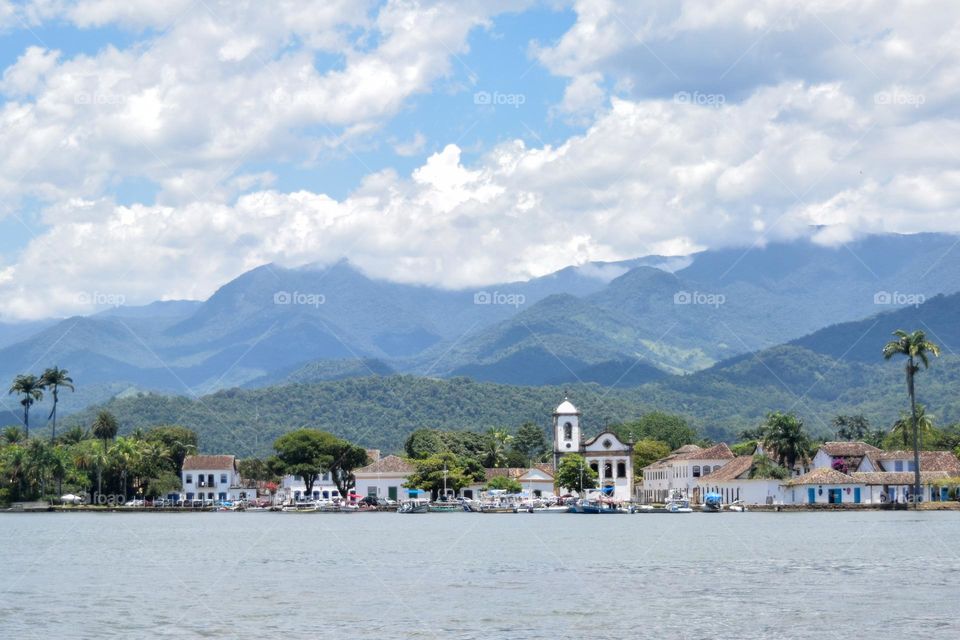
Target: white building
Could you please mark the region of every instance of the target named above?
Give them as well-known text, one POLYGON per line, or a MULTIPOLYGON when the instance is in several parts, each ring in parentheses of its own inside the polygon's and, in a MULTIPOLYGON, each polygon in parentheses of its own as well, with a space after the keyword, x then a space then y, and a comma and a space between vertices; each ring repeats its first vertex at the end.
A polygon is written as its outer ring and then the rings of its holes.
POLYGON ((754 456, 737 456, 719 469, 699 478, 699 493, 701 497, 709 493, 715 493, 723 496, 723 502, 727 504, 739 500, 749 505, 783 504, 783 489, 781 485, 783 481, 778 479, 753 479, 749 477, 754 465, 754 456))
POLYGON ((877 456, 883 454, 883 450, 863 442, 826 442, 820 446, 812 461, 812 468, 831 468, 845 473, 882 471, 877 456))
POLYGON ((404 500, 412 497, 408 489, 404 486, 408 479, 415 471, 415 466, 397 455, 389 455, 355 471, 356 489, 358 494, 389 500, 404 500))
POLYGON ((485 468, 485 483, 473 483, 461 490, 460 495, 465 498, 472 499, 479 498, 481 493, 485 490, 486 484, 497 477, 506 477, 516 479, 521 486, 521 491, 527 493, 532 497, 551 498, 555 496, 555 486, 554 475, 551 465, 547 464, 538 464, 530 468, 485 468))
POLYGON ((850 475, 828 467, 818 467, 807 473, 783 482, 784 500, 785 504, 842 504, 846 503, 859 504, 867 502, 868 487, 862 480, 858 480, 850 475))
POLYGON ((224 501, 255 500, 257 496, 256 483, 243 481, 237 468, 235 455, 192 455, 185 458, 181 469, 182 496, 183 500, 224 501))
POLYGON ((699 502, 701 494, 700 486, 703 479, 720 470, 735 457, 726 443, 721 443, 705 449, 695 445, 686 445, 675 450, 670 455, 655 462, 643 469, 643 484, 638 492, 640 501, 648 503, 665 501, 673 491, 678 490, 695 502, 699 502))
MULTIPOLYGON (((580 422, 581 412, 566 398, 553 413, 554 439, 554 472, 565 454, 577 453, 585 457, 588 464, 598 475, 599 485, 617 499, 626 501, 631 499, 633 494, 633 443, 623 443, 613 432, 605 431, 588 440, 584 440, 580 422)), ((569 492, 576 488, 566 487, 569 492)))
POLYGON ((292 475, 286 475, 282 477, 277 493, 276 501, 282 504, 307 500, 317 500, 328 501, 341 498, 338 489, 332 480, 331 473, 327 472, 318 477, 314 483, 309 494, 307 493, 305 480, 300 476, 292 475))

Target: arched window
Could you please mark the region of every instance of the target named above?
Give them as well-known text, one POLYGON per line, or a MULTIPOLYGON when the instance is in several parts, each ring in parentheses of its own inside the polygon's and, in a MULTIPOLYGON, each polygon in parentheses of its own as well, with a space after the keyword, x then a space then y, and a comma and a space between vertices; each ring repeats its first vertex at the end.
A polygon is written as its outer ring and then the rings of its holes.
POLYGON ((715 465, 713 468, 713 470, 714 472, 719 470, 722 467, 719 465, 715 465))
POLYGON ((701 473, 700 466, 698 465, 694 465, 693 467, 693 471, 692 473, 693 477, 700 477, 701 473))
POLYGON ((612 463, 606 462, 604 465, 604 478, 613 478, 613 470, 612 463))
POLYGON ((710 474, 711 473, 711 469, 709 465, 704 465, 702 471, 702 475, 705 476, 710 474))
POLYGON ((564 440, 572 440, 572 423, 567 421, 564 425, 564 440))
POLYGON ((625 462, 617 462, 617 478, 626 478, 626 466, 625 462))
POLYGON ((592 462, 591 464, 590 462, 590 467, 594 472, 599 474, 599 467, 597 462, 592 462))

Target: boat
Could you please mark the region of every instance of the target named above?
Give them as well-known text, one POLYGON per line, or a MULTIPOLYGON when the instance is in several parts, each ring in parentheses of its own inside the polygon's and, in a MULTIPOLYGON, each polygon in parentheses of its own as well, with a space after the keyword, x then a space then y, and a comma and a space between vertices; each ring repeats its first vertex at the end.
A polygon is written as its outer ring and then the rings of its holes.
POLYGON ((727 510, 735 512, 747 512, 748 510, 746 506, 742 500, 737 500, 727 506, 727 510))
POLYGON ((722 511, 723 506, 722 497, 720 494, 714 493, 707 493, 704 497, 704 501, 700 511, 711 513, 716 513, 722 511))
POLYGON ((666 503, 665 508, 667 513, 691 513, 694 511, 690 506, 689 500, 683 498, 681 499, 671 499, 666 503))
POLYGON ((625 509, 618 502, 606 499, 584 498, 577 501, 568 507, 567 512, 572 513, 599 514, 622 514, 629 513, 629 510, 625 509))
POLYGON ((424 501, 412 500, 402 502, 400 506, 397 510, 397 513, 429 513, 429 503, 424 501))
POLYGON ((428 507, 429 512, 434 513, 438 513, 459 512, 463 511, 463 506, 458 502, 451 502, 448 501, 444 502, 437 502, 429 504, 428 507))
POLYGON ((302 502, 300 503, 295 503, 284 505, 281 509, 282 512, 295 513, 299 513, 318 512, 320 507, 316 503, 310 502, 302 502))

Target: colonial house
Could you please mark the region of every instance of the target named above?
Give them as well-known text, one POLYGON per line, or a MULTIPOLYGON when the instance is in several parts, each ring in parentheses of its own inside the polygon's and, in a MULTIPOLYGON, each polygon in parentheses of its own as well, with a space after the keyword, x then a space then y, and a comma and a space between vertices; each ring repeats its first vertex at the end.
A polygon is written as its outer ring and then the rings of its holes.
POLYGON ((662 502, 668 498, 674 490, 678 490, 695 501, 699 501, 701 494, 700 484, 711 474, 719 471, 735 457, 727 444, 721 443, 705 449, 696 445, 686 445, 677 449, 667 456, 643 468, 643 484, 637 495, 641 502, 662 502))
POLYGON ((754 467, 754 459, 752 455, 735 457, 717 471, 713 471, 704 477, 702 474, 698 486, 700 497, 709 493, 715 493, 723 496, 723 501, 728 504, 739 500, 751 505, 774 504, 783 504, 782 479, 751 479, 750 474, 754 467))
POLYGON ((496 477, 507 477, 517 480, 521 487, 521 491, 532 497, 550 498, 555 496, 555 488, 554 473, 551 464, 537 464, 529 468, 485 468, 485 483, 474 483, 462 489, 460 493, 461 497, 471 499, 480 497, 487 484, 496 477))
MULTIPOLYGON (((913 490, 915 462, 912 451, 884 451, 862 442, 828 442, 821 446, 813 460, 814 468, 828 468, 848 474, 855 480, 866 485, 858 503, 910 502, 913 490)), ((922 494, 921 499, 925 501, 938 501, 948 499, 951 478, 960 478, 960 460, 950 451, 920 451, 920 463, 922 494)))
POLYGON ((357 493, 377 498, 397 501, 412 497, 408 489, 404 486, 407 480, 415 471, 414 465, 399 456, 393 455, 388 455, 354 471, 357 493))
POLYGON ((818 467, 805 474, 782 482, 784 494, 784 502, 788 504, 815 504, 826 503, 831 504, 854 503, 863 503, 867 487, 865 483, 847 474, 829 467, 818 467))
POLYGON ((238 472, 235 455, 192 455, 185 458, 181 470, 182 493, 183 499, 188 501, 199 500, 207 502, 253 500, 257 497, 256 482, 245 482, 238 472))
MULTIPOLYGON (((566 398, 556 409, 553 414, 554 439, 553 470, 557 469, 564 455, 575 453, 584 457, 589 467, 597 473, 599 486, 614 498, 625 501, 630 500, 633 495, 633 444, 622 442, 616 435, 609 431, 604 431, 589 439, 584 439, 580 422, 581 412, 566 398)), ((576 488, 566 486, 567 491, 574 492, 576 488)))

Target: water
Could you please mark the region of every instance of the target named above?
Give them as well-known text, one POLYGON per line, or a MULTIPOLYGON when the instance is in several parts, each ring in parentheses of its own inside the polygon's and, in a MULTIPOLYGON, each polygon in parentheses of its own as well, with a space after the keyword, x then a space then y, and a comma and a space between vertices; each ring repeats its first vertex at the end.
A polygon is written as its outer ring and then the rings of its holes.
POLYGON ((0 638, 46 640, 50 638, 489 638, 958 638, 957 603, 960 569, 957 550, 958 513, 857 512, 587 516, 562 514, 290 514, 268 513, 164 514, 0 514, 0 638))

